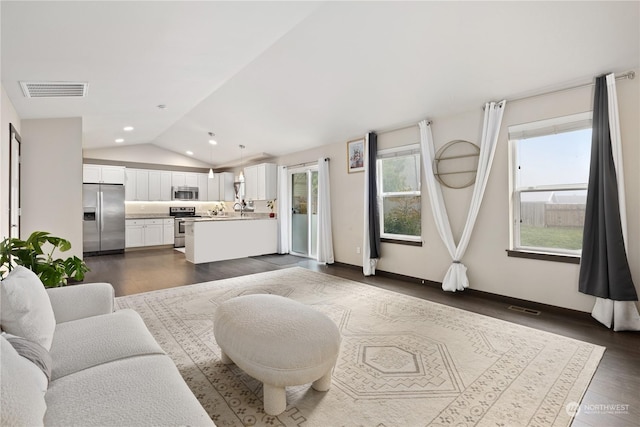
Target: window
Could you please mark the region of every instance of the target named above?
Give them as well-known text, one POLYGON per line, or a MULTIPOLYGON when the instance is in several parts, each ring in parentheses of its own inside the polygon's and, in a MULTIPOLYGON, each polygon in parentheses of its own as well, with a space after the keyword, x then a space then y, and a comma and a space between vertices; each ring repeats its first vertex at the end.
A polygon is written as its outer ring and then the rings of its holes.
POLYGON ((378 151, 377 168, 378 186, 378 201, 379 205, 381 238, 413 242, 421 242, 421 232, 420 149, 418 144, 391 149, 378 151))
POLYGON ((509 134, 511 158, 511 210, 512 230, 511 249, 515 251, 536 252, 577 257, 581 254, 582 239, 590 161, 591 137, 591 112, 509 127, 509 134))

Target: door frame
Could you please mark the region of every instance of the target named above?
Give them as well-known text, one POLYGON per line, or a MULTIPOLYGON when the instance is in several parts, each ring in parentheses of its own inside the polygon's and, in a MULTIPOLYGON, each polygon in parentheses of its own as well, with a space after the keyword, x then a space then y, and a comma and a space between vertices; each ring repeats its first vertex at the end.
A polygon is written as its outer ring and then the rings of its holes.
POLYGON ((9 154, 8 207, 8 237, 20 238, 21 208, 21 137, 11 122, 9 125, 9 154), (16 160, 17 172, 14 168, 14 163, 16 160), (14 224, 14 213, 17 218, 14 224), (17 153, 17 159, 14 153, 17 153))

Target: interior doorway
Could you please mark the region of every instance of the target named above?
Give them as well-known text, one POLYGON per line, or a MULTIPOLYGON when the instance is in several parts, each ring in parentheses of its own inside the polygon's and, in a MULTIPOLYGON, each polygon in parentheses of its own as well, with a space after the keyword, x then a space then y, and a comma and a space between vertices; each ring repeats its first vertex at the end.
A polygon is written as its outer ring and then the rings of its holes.
POLYGON ((20 238, 20 219, 21 213, 20 190, 20 152, 21 138, 14 126, 10 123, 10 129, 9 172, 9 238, 20 238))
POLYGON ((314 258, 317 256, 317 219, 318 197, 318 169, 316 165, 300 169, 291 170, 289 174, 291 210, 290 227, 290 253, 296 255, 314 258))

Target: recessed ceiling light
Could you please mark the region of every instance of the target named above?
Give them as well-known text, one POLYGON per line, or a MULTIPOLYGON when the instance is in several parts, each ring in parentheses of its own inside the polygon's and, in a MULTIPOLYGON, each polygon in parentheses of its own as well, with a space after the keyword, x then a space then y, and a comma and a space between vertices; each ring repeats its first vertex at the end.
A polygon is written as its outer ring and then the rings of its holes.
POLYGON ((124 139, 122 138, 119 138, 115 139, 115 142, 118 143, 123 143, 124 141, 124 139))
POLYGON ((132 126, 125 126, 123 129, 124 131, 129 132, 134 130, 134 127, 132 126))
POLYGON ((192 151, 186 151, 186 154, 190 155, 190 156, 194 154, 192 151))

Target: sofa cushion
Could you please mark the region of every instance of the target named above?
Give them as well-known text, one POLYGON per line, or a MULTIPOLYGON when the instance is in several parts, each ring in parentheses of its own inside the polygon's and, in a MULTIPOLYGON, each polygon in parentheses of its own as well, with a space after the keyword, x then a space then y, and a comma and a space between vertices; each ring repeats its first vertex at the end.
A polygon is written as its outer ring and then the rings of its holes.
POLYGON ((133 356, 152 354, 165 354, 149 332, 140 316, 133 310, 127 309, 108 314, 61 323, 57 325, 53 342, 50 351, 53 361, 52 380, 101 364, 133 356))
POLYGON ((21 266, 16 266, 0 284, 0 321, 3 330, 13 335, 20 336, 37 343, 50 350, 56 322, 50 300, 40 279, 30 270, 21 266))
POLYGON ((46 396, 48 407, 44 420, 47 426, 153 426, 161 425, 172 426, 182 425, 201 426, 213 425, 212 421, 188 387, 170 358, 165 355, 149 355, 129 358, 107 363, 66 376, 52 382, 46 396))
POLYGON ((0 399, 1 403, 0 418, 0 426, 42 426, 46 408, 42 380, 46 391, 46 380, 43 373, 35 365, 19 355, 4 336, 0 336, 0 399))

